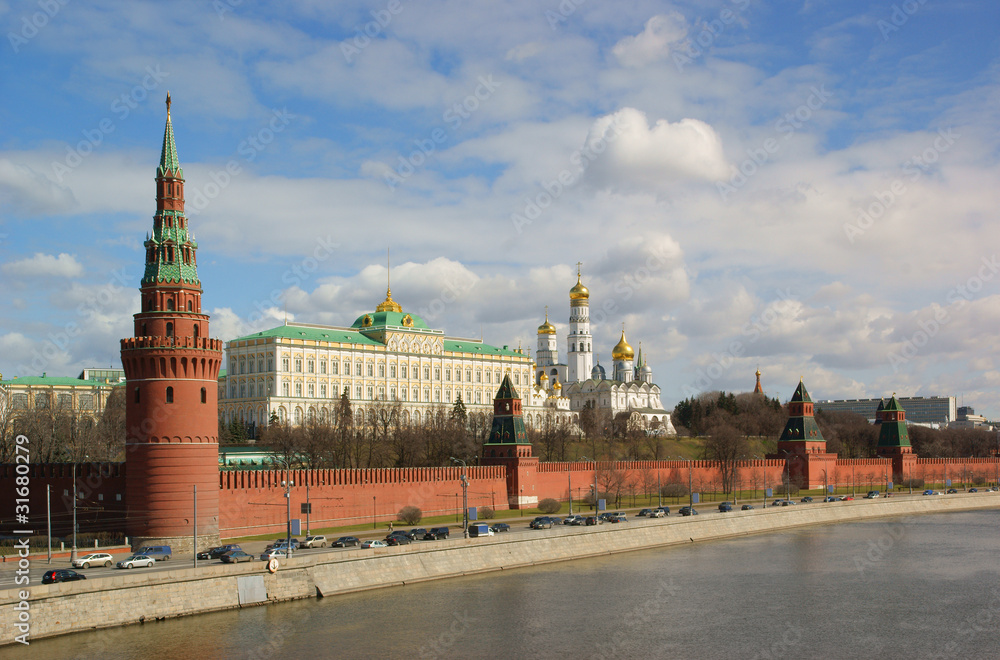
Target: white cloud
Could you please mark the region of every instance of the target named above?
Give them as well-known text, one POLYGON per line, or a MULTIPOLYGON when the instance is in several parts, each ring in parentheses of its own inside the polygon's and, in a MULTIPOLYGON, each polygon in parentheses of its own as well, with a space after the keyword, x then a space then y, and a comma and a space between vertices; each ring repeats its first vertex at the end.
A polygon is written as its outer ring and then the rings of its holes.
POLYGON ((611 185, 628 189, 657 188, 681 179, 690 179, 710 181, 724 178, 728 172, 721 141, 713 128, 701 120, 686 118, 674 123, 660 118, 651 127, 644 112, 627 107, 594 122, 584 144, 583 157, 593 160, 587 171, 590 181, 599 187, 611 185))
POLYGON ((77 261, 75 257, 66 253, 61 253, 57 256, 40 253, 36 253, 33 257, 5 264, 1 267, 5 273, 19 277, 60 277, 71 278, 81 276, 84 271, 83 266, 77 261))
POLYGON ((685 38, 688 32, 687 20, 678 12, 672 11, 669 13, 652 16, 646 23, 643 31, 637 35, 623 38, 612 48, 612 52, 623 66, 638 67, 664 59, 669 55, 671 46, 685 38))

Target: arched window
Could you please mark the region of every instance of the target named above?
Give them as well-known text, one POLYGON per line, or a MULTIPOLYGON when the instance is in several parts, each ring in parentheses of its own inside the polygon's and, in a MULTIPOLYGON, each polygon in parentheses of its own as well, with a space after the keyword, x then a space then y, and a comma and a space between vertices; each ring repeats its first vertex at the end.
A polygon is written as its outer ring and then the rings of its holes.
POLYGON ((140 390, 137 386, 134 391, 134 402, 136 403, 140 403, 140 390))
POLYGON ((198 324, 195 324, 193 328, 193 335, 196 340, 198 339, 200 335, 199 326, 198 324))
POLYGON ((174 302, 175 301, 171 298, 167 300, 167 310, 169 311, 173 311, 175 307, 174 302))
POLYGON ((201 403, 203 404, 207 403, 207 389, 203 387, 202 389, 201 387, 201 403))
POLYGON ((174 394, 172 385, 166 388, 166 403, 174 403, 174 394))
POLYGON ((193 304, 191 300, 187 301, 187 311, 193 311, 193 304))
POLYGON ((172 337, 173 335, 173 323, 171 322, 167 322, 166 327, 166 336, 168 337, 172 337))

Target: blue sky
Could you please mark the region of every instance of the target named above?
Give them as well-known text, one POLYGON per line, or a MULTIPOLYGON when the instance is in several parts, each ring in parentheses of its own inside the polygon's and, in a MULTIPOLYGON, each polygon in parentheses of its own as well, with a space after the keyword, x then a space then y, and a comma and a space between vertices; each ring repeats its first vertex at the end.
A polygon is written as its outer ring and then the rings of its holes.
POLYGON ((1000 263, 997 251, 1000 7, 991 2, 630 2, 314 2, 0 2, 0 304, 0 370, 5 378, 32 374, 75 375, 83 366, 119 365, 118 339, 130 335, 143 259, 141 245, 155 209, 153 179, 162 138, 167 90, 172 93, 174 126, 213 335, 228 339, 289 320, 347 325, 385 296, 385 249, 392 248, 394 299, 448 333, 532 349, 547 304, 564 352, 569 292, 579 260, 591 297, 595 351, 606 364, 621 328, 647 354, 667 407, 699 390, 750 390, 758 365, 768 393, 787 400, 801 376, 815 399, 887 395, 954 395, 989 416, 999 416, 1000 367, 993 353, 1000 324, 1000 263))

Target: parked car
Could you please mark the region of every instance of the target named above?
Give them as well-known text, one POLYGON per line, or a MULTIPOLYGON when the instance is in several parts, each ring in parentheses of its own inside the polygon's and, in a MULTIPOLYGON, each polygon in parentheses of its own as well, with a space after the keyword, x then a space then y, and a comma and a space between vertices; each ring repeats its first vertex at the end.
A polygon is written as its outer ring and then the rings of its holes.
POLYGON ((412 540, 419 540, 423 539, 427 532, 426 528, 415 528, 410 530, 408 534, 412 540))
POLYGON ((875 499, 880 497, 880 495, 879 491, 870 491, 863 497, 866 499, 875 499))
POLYGON ((811 503, 815 500, 810 496, 805 496, 801 498, 800 502, 805 503, 811 503))
POLYGON ((978 488, 971 488, 966 492, 973 493, 977 493, 979 492, 978 488))
POLYGON ((224 554, 233 550, 239 550, 243 549, 239 545, 233 544, 229 544, 221 546, 213 547, 206 551, 201 552, 197 554, 197 558, 203 560, 219 559, 224 554))
POLYGON ((718 510, 721 512, 732 512, 732 503, 728 502, 723 502, 718 505, 718 510))
POLYGON ((533 529, 547 529, 551 528, 553 524, 551 519, 546 516, 540 516, 531 521, 528 526, 533 529))
POLYGON ((450 531, 448 527, 435 527, 428 530, 428 532, 423 536, 424 540, 435 540, 446 539, 449 537, 450 531))
POLYGON ((599 518, 595 516, 586 516, 584 525, 589 526, 601 524, 599 518))
POLYGON ((954 488, 950 488, 947 490, 947 494, 957 494, 958 492, 958 490, 954 488))
POLYGON ((270 559, 287 559, 287 554, 284 550, 280 549, 271 549, 269 550, 265 550, 260 556, 260 560, 265 561, 270 561, 270 559))
POLYGON ((252 561, 254 557, 242 550, 233 550, 221 556, 221 560, 225 563, 235 563, 252 561))
POLYGON ((559 525, 563 524, 563 520, 561 517, 555 516, 549 516, 550 519, 553 525, 559 525))
POLYGON ((652 511, 652 509, 646 508, 645 508, 639 511, 636 515, 638 516, 636 517, 645 517, 649 515, 652 511))
POLYGON ((786 499, 781 501, 781 506, 785 507, 786 506, 793 506, 797 504, 795 502, 791 500, 786 499))
POLYGON ((605 513, 601 513, 598 517, 600 521, 605 522, 611 522, 611 516, 614 515, 610 512, 603 512, 605 513))
POLYGON ((855 497, 847 495, 842 495, 844 496, 840 496, 840 501, 853 501, 855 497))
POLYGON ((284 548, 287 542, 290 546, 293 551, 299 549, 301 544, 297 538, 293 537, 289 539, 283 538, 277 540, 267 546, 267 549, 278 548, 284 548))
POLYGON ((72 566, 76 568, 82 568, 86 569, 93 565, 102 565, 109 568, 113 563, 113 559, 111 555, 107 553, 91 553, 81 557, 79 557, 72 562, 72 566))
POLYGON ((327 545, 327 540, 325 536, 321 535, 315 535, 311 536, 307 536, 302 543, 301 547, 306 548, 325 548, 327 545))
POLYGON ((361 542, 357 537, 349 536, 342 536, 332 543, 330 547, 341 547, 360 546, 361 542))
POLYGON ((691 506, 684 506, 679 509, 678 512, 681 516, 689 516, 698 515, 698 511, 691 506))
POLYGON ((665 516, 669 515, 670 511, 669 507, 665 506, 659 506, 653 511, 662 511, 665 516))
POLYGON ((495 533, 508 532, 510 531, 510 524, 499 522, 501 523, 494 523, 491 527, 495 533))
POLYGON ((574 525, 576 526, 583 525, 585 521, 584 517, 580 515, 573 515, 569 516, 563 520, 563 525, 574 525))
POLYGON ((69 569, 56 569, 44 572, 42 579, 42 584, 49 584, 61 582, 66 582, 86 579, 85 575, 69 569))
POLYGON ((832 496, 827 495, 829 496, 824 497, 823 502, 833 502, 838 501, 840 500, 836 497, 832 496))
POLYGON ((386 543, 380 540, 367 540, 362 543, 361 548, 383 548, 388 547, 386 543))
POLYGON ((661 518, 666 516, 666 513, 661 509, 653 509, 648 515, 648 517, 653 518, 661 518))
POLYGON ((750 504, 746 504, 742 505, 741 510, 745 511, 754 509, 754 506, 750 504))
POLYGON ((612 513, 609 519, 610 522, 615 523, 628 522, 627 515, 623 512, 616 512, 612 513))
POLYGON ((117 568, 122 569, 130 569, 138 567, 151 567, 155 565, 156 560, 150 557, 143 555, 134 555, 126 559, 117 563, 117 568))
POLYGON ((471 538, 476 538, 480 537, 493 536, 495 533, 491 527, 487 523, 475 522, 468 525, 468 536, 471 538))
POLYGON ((771 506, 773 507, 777 507, 782 506, 782 504, 784 500, 780 499, 777 499, 773 501, 771 506))

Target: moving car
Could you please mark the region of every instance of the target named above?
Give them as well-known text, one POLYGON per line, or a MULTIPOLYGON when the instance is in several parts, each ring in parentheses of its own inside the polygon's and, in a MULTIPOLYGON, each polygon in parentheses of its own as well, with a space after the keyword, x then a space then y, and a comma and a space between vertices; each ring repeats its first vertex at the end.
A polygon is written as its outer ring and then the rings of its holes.
POLYGON ((395 532, 385 537, 385 544, 388 546, 395 546, 411 544, 413 542, 406 533, 400 532, 395 532))
POLYGON ((172 553, 170 546, 145 546, 135 551, 134 554, 140 554, 151 557, 159 561, 164 561, 169 560, 172 553))
POLYGON ((75 568, 88 568, 93 565, 102 565, 109 568, 113 563, 113 559, 111 555, 107 553, 91 553, 81 557, 79 557, 72 562, 72 566, 75 568))
POLYGON ((731 502, 723 502, 718 505, 718 510, 721 512, 730 512, 733 510, 731 502))
POLYGON ((646 508, 645 508, 639 511, 636 515, 638 516, 636 517, 645 517, 649 515, 652 511, 652 509, 646 508))
POLYGON ((811 503, 815 500, 810 496, 803 496, 800 501, 803 503, 811 503))
POLYGON ((745 511, 754 509, 754 506, 750 504, 746 504, 742 505, 741 510, 745 511))
POLYGON ((838 501, 840 500, 836 497, 832 496, 827 495, 829 496, 824 497, 823 502, 833 502, 838 501))
POLYGON ((669 515, 670 511, 669 507, 665 506, 659 506, 653 511, 662 511, 665 516, 669 515))
POLYGON ((469 537, 478 537, 493 536, 495 533, 487 523, 470 523, 468 527, 468 533, 469 537))
POLYGON ((623 512, 616 512, 611 514, 609 518, 609 522, 614 523, 628 522, 627 515, 623 512))
POLYGON ((327 540, 325 536, 321 535, 315 535, 311 536, 307 536, 302 543, 301 547, 308 548, 325 548, 327 545, 327 540))
POLYGON ((666 513, 661 509, 654 509, 649 513, 648 517, 653 518, 661 518, 666 516, 666 513))
POLYGON ((545 516, 540 516, 531 521, 528 526, 533 529, 550 529, 553 525, 552 521, 549 517, 545 516))
POLYGON ((409 531, 408 534, 411 540, 422 540, 427 532, 426 528, 414 528, 409 531))
POLYGON ((126 559, 117 563, 117 568, 122 569, 130 569, 138 567, 150 567, 154 566, 156 562, 153 558, 143 555, 134 555, 126 559))
POLYGON ((86 579, 86 576, 69 569, 56 569, 44 572, 42 579, 42 584, 49 584, 61 582, 66 582, 86 579))
POLYGON ((599 521, 597 517, 593 516, 588 516, 585 520, 585 526, 598 525, 599 521))
POLYGON ((509 532, 510 528, 510 524, 500 522, 498 523, 494 523, 491 527, 495 533, 509 532))
POLYGON ((971 488, 966 492, 973 493, 977 493, 979 492, 978 488, 971 488))
POLYGON ((253 556, 242 550, 234 550, 221 556, 221 560, 225 563, 231 563, 248 562, 253 560, 253 556))
POLYGON ((449 537, 450 531, 448 527, 436 527, 431 529, 423 536, 424 540, 435 540, 446 539, 449 537))
POLYGON ((583 525, 585 520, 583 516, 577 515, 571 515, 564 519, 563 522, 564 525, 583 525))
POLYGON ((957 494, 958 492, 958 490, 954 488, 950 488, 947 490, 947 494, 957 494))
POLYGON ((388 547, 386 543, 380 540, 367 540, 362 543, 361 548, 383 548, 388 547))
POLYGON ((680 508, 678 512, 681 516, 689 516, 698 515, 698 511, 691 506, 685 506, 680 508))
POLYGON ((877 491, 870 491, 865 495, 864 499, 875 499, 880 497, 880 493, 877 491))
POLYGON ((286 538, 279 539, 267 546, 267 549, 277 548, 280 549, 285 547, 286 543, 290 544, 290 546, 293 551, 299 549, 301 544, 297 538, 292 537, 291 539, 284 539, 286 538))
POLYGON ((330 547, 341 547, 360 546, 361 542, 357 537, 349 536, 342 536, 332 543, 330 547))
POLYGON ((196 555, 198 559, 206 560, 217 559, 229 552, 235 550, 239 550, 243 549, 239 545, 233 544, 222 545, 224 546, 213 547, 206 551, 201 552, 196 555))
POLYGON ((273 558, 276 559, 286 559, 287 555, 285 551, 280 549, 272 549, 266 550, 260 555, 260 560, 264 561, 268 561, 273 558))

